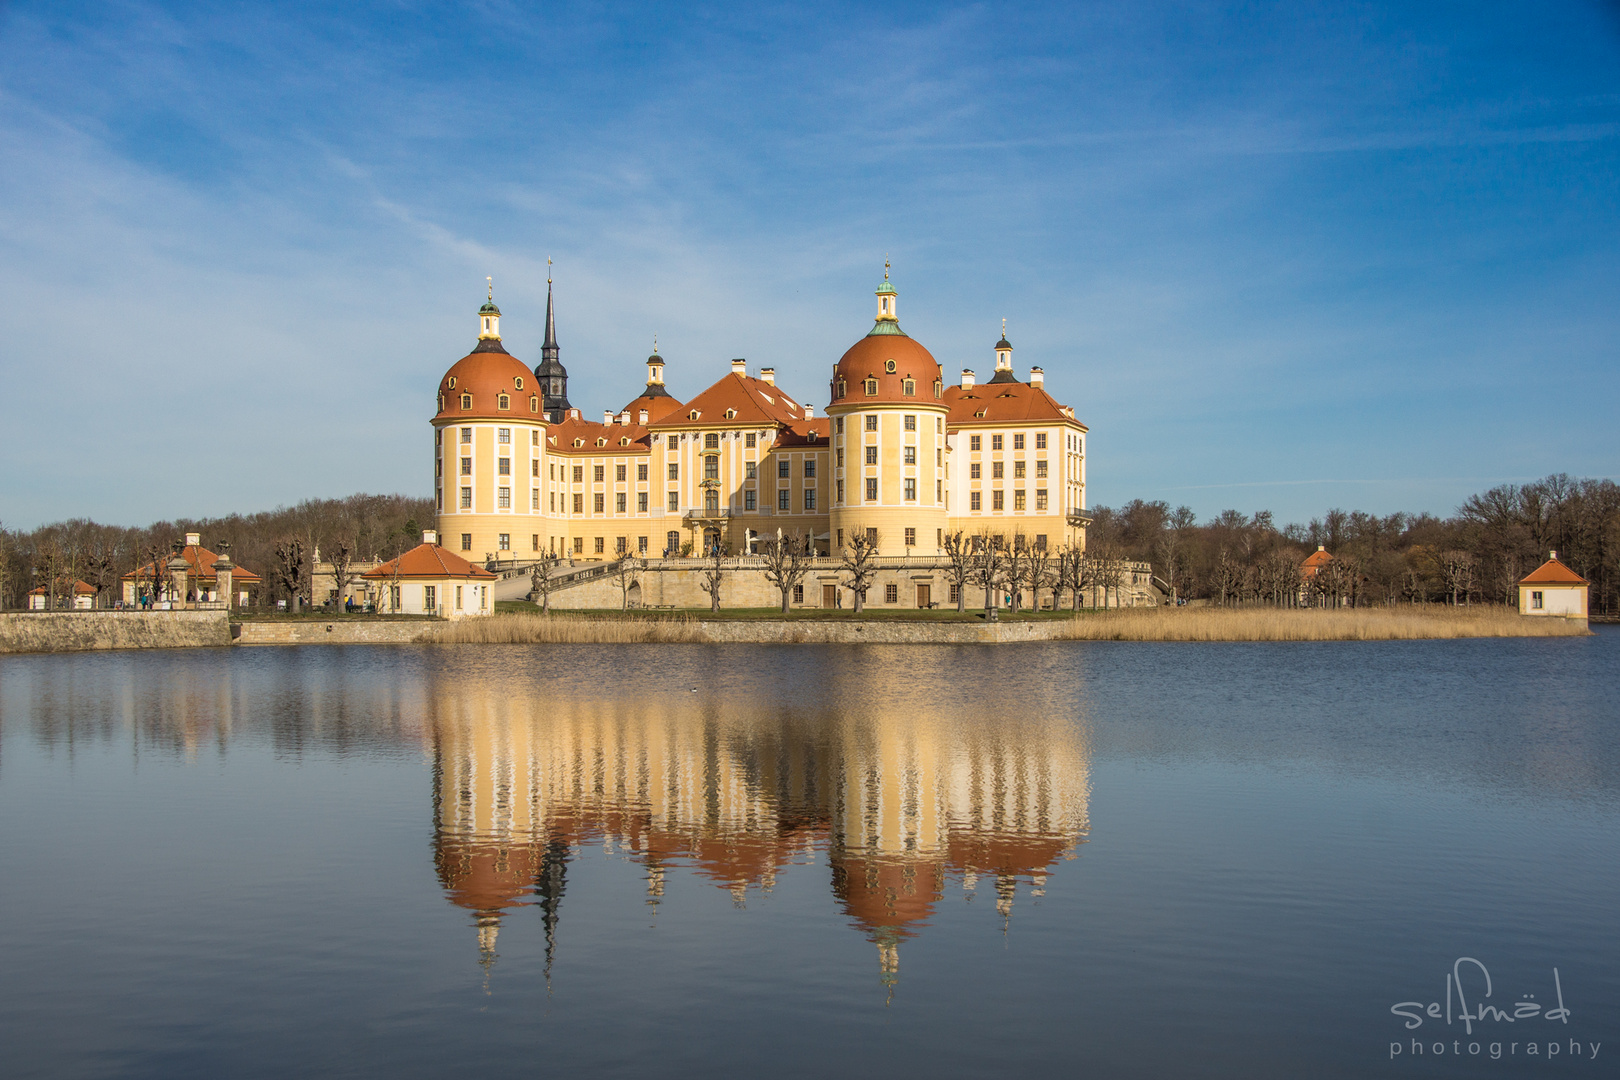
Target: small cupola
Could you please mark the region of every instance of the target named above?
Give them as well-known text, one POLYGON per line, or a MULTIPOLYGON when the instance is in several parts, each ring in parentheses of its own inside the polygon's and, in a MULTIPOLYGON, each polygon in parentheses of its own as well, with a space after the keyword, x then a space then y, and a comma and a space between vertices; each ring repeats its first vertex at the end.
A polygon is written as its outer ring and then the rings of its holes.
POLYGON ((890 263, 886 258, 885 265, 884 279, 875 292, 879 302, 877 321, 897 323, 897 293, 889 277, 890 263))
POLYGON ((488 299, 479 312, 480 324, 479 341, 490 340, 499 341, 501 337, 499 329, 500 310, 493 302, 492 278, 486 278, 488 285, 488 299))
POLYGON ((1017 382, 1012 365, 1012 347, 1006 336, 1006 320, 1003 318, 1002 335, 995 347, 996 360, 994 373, 990 381, 994 383, 1017 382))
POLYGON ((663 374, 664 360, 658 352, 655 334, 653 342, 653 352, 646 360, 648 376, 647 381, 647 386, 662 386, 664 381, 663 374))

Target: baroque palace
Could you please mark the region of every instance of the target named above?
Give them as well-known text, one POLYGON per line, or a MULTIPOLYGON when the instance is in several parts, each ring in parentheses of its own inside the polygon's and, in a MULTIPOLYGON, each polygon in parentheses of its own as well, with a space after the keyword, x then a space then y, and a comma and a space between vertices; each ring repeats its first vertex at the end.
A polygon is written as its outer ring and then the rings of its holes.
POLYGON ((532 371, 503 346, 493 294, 480 310, 478 343, 440 380, 433 422, 438 532, 442 545, 488 565, 532 560, 548 553, 575 561, 692 556, 719 549, 731 555, 753 555, 760 537, 797 537, 811 554, 835 557, 855 534, 876 535, 882 556, 941 557, 946 536, 955 531, 1047 548, 1084 544, 1086 426, 1045 390, 1040 367, 1019 380, 1005 333, 995 346, 995 372, 982 384, 969 369, 948 386, 935 356, 899 327, 896 290, 884 271, 874 326, 833 365, 825 415, 781 389, 770 366, 750 374, 746 360, 732 360, 729 373, 683 403, 666 388, 662 356, 648 356, 646 386, 622 407, 592 421, 570 404, 549 285, 542 360, 532 371))

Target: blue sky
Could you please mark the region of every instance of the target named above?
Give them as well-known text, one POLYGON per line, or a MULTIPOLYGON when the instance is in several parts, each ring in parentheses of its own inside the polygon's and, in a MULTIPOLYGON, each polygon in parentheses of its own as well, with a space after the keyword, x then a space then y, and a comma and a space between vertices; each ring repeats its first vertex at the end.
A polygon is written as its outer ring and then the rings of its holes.
POLYGON ((893 259, 902 325, 954 373, 990 370, 1003 316, 1021 373, 1034 363, 1092 430, 1089 502, 1164 499, 1209 516, 1229 506, 1301 521, 1332 507, 1450 512, 1470 491, 1550 473, 1620 476, 1620 8, 1613 4, 582 5, 468 4, 274 5, 15 2, 0 6, 0 375, 8 383, 0 520, 13 528, 76 515, 135 525, 363 491, 430 493, 432 395, 441 372, 471 347, 486 274, 494 277, 508 349, 537 363, 548 256, 555 259, 560 338, 574 402, 591 415, 634 396, 655 331, 674 393, 692 395, 743 356, 820 405, 830 364, 869 327, 885 254, 893 259))

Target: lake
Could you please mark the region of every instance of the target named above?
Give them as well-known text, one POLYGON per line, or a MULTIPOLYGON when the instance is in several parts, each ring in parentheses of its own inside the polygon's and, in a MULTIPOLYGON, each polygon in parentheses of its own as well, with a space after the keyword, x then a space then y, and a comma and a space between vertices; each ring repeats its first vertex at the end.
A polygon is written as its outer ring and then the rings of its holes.
POLYGON ((1010 646, 349 646, 0 657, 0 1071, 9 1077, 192 1077, 535 1075, 973 1076, 1038 1069, 1064 1076, 1290 1077, 1610 1075, 1620 1055, 1620 631, 1602 627, 1591 638, 1372 643, 1252 644, 1053 643, 1010 646))

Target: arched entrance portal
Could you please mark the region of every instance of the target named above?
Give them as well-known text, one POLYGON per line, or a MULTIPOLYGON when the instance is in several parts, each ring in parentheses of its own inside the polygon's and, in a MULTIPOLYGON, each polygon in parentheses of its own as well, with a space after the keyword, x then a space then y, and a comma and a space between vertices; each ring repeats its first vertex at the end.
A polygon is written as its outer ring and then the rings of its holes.
POLYGON ((706 557, 719 548, 721 541, 720 531, 713 527, 706 527, 703 532, 703 553, 706 557))

